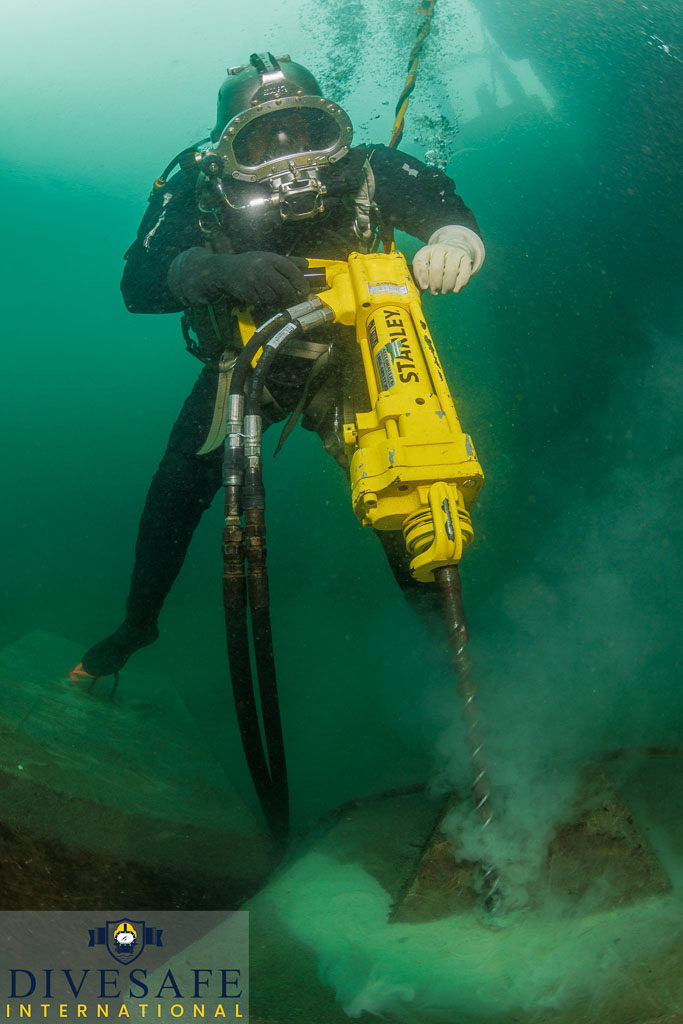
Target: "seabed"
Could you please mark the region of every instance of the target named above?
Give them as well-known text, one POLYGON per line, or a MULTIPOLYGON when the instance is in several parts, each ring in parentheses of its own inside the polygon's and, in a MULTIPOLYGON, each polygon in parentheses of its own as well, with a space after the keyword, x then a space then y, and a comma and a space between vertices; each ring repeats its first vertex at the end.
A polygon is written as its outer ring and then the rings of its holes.
MULTIPOLYGON (((555 832, 537 880, 522 903, 487 918, 474 893, 476 866, 463 861, 435 827, 440 806, 418 791, 350 805, 297 845, 288 862, 273 873, 274 855, 258 821, 208 755, 198 731, 168 680, 127 672, 125 692, 116 704, 54 674, 77 662, 82 648, 58 638, 35 632, 0 652, 3 704, 0 720, 0 798, 1 904, 3 909, 220 908, 250 910, 250 1020, 253 1024, 334 1023, 360 1017, 435 1024, 683 1024, 683 780, 679 750, 626 751, 618 758, 587 766, 574 815, 555 832)), ((221 928, 202 941, 221 944, 221 928)))

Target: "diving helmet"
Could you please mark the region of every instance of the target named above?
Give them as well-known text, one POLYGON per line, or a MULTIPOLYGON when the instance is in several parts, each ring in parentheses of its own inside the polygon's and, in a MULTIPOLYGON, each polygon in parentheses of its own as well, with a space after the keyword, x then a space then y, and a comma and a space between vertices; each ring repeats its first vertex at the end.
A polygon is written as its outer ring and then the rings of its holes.
POLYGON ((320 177, 321 169, 338 161, 348 153, 353 133, 350 119, 341 107, 323 97, 317 81, 309 71, 286 56, 276 58, 270 53, 251 54, 249 64, 230 68, 218 96, 217 121, 212 133, 213 146, 203 164, 220 177, 222 191, 231 208, 243 210, 277 209, 282 220, 296 220, 312 216, 324 209, 325 187, 320 177), (257 188, 237 190, 247 199, 244 203, 234 202, 227 194, 230 182, 250 184, 257 188))

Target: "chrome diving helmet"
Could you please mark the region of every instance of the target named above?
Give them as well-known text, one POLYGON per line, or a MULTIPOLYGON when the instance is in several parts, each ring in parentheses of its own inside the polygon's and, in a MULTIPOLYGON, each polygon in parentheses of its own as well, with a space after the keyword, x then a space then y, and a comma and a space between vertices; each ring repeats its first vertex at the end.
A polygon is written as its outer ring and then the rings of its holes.
POLYGON ((202 168, 231 208, 257 212, 277 211, 281 219, 287 221, 312 217, 324 209, 325 186, 320 171, 343 158, 349 151, 353 134, 352 122, 341 107, 323 97, 317 81, 309 71, 286 56, 276 58, 270 53, 251 54, 250 64, 230 68, 218 96, 217 122, 211 134, 212 147, 204 156, 202 168))

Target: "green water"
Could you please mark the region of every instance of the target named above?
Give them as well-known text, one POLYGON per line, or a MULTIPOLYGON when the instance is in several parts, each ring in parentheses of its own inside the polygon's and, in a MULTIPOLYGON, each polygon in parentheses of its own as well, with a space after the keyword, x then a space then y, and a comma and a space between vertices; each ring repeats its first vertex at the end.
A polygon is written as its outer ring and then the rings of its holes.
MULTIPOLYGON (((679 681, 681 301, 683 43, 679 5, 668 2, 528 0, 523 6, 482 0, 472 10, 456 0, 439 0, 402 147, 422 157, 436 116, 451 129, 448 170, 479 220, 487 249, 487 263, 461 296, 426 298, 425 307, 467 431, 472 435, 488 481, 473 514, 476 538, 461 567, 494 781, 528 784, 551 763, 580 760, 596 750, 680 744, 683 698, 679 681), (531 98, 505 68, 525 59, 546 100, 531 98), (477 112, 464 85, 476 77, 499 99, 477 112), (472 17, 481 18, 489 41, 474 57, 465 44, 472 17)), ((68 0, 14 12, 1 67, 6 105, 0 117, 2 137, 4 370, 1 643, 38 629, 88 645, 117 626, 122 617, 137 522, 147 485, 199 366, 184 352, 177 316, 130 316, 118 295, 123 253, 134 236, 151 183, 173 153, 206 133, 224 68, 266 47, 305 62, 355 119, 358 141, 387 141, 416 23, 416 13, 378 0, 262 4, 257 17, 244 7, 202 0, 190 8, 125 2, 98 8, 68 0)), ((314 437, 298 430, 275 461, 265 458, 273 620, 296 825, 303 828, 346 799, 442 774, 461 780, 465 770, 452 680, 403 602, 377 544, 355 523, 343 478, 314 437)), ((229 697, 220 596, 220 511, 220 502, 206 515, 162 617, 160 642, 136 657, 136 665, 172 677, 204 731, 210 748, 251 801, 229 697)), ((526 796, 508 798, 524 821, 526 796)), ((400 238, 408 254, 416 241, 400 238)))

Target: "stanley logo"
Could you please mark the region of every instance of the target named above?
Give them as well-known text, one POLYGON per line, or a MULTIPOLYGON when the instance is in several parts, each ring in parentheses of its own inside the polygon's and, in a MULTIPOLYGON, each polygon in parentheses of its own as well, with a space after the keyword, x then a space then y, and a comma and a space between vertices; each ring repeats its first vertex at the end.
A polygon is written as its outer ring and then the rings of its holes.
POLYGON ((412 338, 413 334, 412 325, 407 330, 405 314, 402 309, 386 307, 381 311, 388 336, 386 344, 391 353, 392 359, 400 381, 405 384, 413 383, 420 384, 420 378, 412 351, 412 338))

